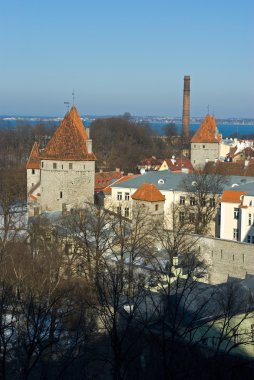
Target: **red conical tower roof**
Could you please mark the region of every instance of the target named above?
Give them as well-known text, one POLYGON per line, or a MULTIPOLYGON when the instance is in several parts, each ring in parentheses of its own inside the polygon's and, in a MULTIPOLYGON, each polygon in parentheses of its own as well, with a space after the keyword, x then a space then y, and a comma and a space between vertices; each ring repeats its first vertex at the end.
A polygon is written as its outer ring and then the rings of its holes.
POLYGON ((32 148, 29 158, 27 162, 26 168, 29 169, 40 169, 40 157, 39 148, 37 142, 35 142, 32 148))
POLYGON ((132 196, 132 199, 136 200, 140 200, 150 202, 154 202, 165 201, 165 197, 154 184, 147 183, 143 183, 135 192, 132 196))
POLYGON ((71 160, 75 161, 92 160, 97 159, 93 153, 88 153, 86 143, 88 137, 81 119, 75 106, 73 106, 69 112, 67 112, 65 116, 60 125, 48 143, 44 151, 41 155, 41 159, 58 160, 71 160))
POLYGON ((218 132, 215 119, 213 115, 212 118, 208 113, 205 118, 201 124, 191 140, 191 143, 219 143, 221 140, 221 136, 218 132))

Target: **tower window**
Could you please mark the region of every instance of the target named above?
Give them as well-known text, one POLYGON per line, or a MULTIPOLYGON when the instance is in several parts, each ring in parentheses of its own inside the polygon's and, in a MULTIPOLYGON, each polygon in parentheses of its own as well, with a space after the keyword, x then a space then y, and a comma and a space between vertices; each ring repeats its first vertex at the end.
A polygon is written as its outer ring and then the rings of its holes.
POLYGON ((53 163, 53 169, 57 169, 57 163, 53 163))
POLYGON ((44 162, 41 162, 41 166, 43 169, 44 165, 44 162))
POLYGON ((32 175, 36 174, 35 173, 35 169, 32 169, 32 175))
POLYGON ((69 163, 69 169, 73 169, 73 164, 71 163, 69 163))
POLYGON ((60 191, 60 199, 64 198, 63 197, 63 193, 64 192, 60 191))
POLYGON ((155 207, 155 211, 158 211, 158 204, 156 204, 155 207))

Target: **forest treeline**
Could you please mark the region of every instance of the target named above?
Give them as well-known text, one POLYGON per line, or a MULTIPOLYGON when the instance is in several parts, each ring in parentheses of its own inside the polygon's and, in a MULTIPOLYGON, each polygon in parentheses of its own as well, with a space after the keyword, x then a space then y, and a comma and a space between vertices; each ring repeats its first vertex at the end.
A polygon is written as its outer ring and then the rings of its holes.
MULTIPOLYGON (((173 126, 165 129, 168 139, 155 138, 154 133, 148 124, 142 123, 137 123, 130 118, 122 117, 113 117, 111 118, 97 119, 90 125, 91 135, 93 142, 93 150, 97 157, 97 169, 111 170, 118 167, 126 172, 129 171, 133 172, 140 160, 151 156, 162 157, 166 157, 176 153, 178 148, 172 144, 172 135, 176 130, 173 126)), ((45 146, 58 125, 51 125, 39 124, 34 126, 21 124, 15 128, 0 128, 0 169, 20 168, 24 168, 34 141, 38 142, 41 149, 45 146)))

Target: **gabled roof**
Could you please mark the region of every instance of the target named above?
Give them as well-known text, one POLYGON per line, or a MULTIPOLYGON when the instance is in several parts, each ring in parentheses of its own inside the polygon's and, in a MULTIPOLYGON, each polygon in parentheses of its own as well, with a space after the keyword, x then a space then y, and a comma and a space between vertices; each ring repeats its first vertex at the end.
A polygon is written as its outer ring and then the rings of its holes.
POLYGON ((40 169, 40 157, 39 148, 37 142, 35 142, 32 148, 29 158, 27 162, 26 168, 29 169, 40 169))
MULTIPOLYGON (((183 170, 181 169, 186 169, 190 172, 192 172, 194 171, 193 167, 189 158, 185 157, 179 157, 175 158, 166 158, 163 162, 165 161, 168 167, 171 172, 180 172, 183 170)), ((161 167, 163 165, 162 163, 161 167)))
POLYGON ((247 193, 243 191, 233 190, 225 190, 223 193, 222 197, 221 202, 232 203, 236 203, 240 204, 241 200, 241 198, 240 200, 241 195, 245 195, 247 193))
POLYGON ((132 196, 132 199, 136 200, 140 200, 150 202, 154 202, 165 201, 165 197, 154 184, 148 183, 143 183, 135 192, 132 196))
POLYGON ((86 143, 88 137, 81 119, 75 106, 73 106, 69 112, 67 112, 59 127, 55 132, 51 139, 48 143, 44 151, 41 155, 41 159, 60 160, 71 160, 75 161, 92 160, 97 159, 93 153, 88 153, 86 143))
POLYGON ((125 175, 127 176, 123 176, 115 181, 110 185, 109 185, 103 189, 103 192, 106 193, 110 194, 112 191, 111 185, 113 185, 121 183, 135 177, 140 176, 138 175, 125 175))
POLYGON ((194 135, 191 140, 191 143, 219 143, 221 140, 221 136, 218 132, 215 119, 213 115, 212 118, 208 113, 205 118, 194 135))
POLYGON ((119 171, 111 171, 109 172, 99 172, 95 173, 95 191, 101 191, 115 181, 123 176, 123 173, 119 171))

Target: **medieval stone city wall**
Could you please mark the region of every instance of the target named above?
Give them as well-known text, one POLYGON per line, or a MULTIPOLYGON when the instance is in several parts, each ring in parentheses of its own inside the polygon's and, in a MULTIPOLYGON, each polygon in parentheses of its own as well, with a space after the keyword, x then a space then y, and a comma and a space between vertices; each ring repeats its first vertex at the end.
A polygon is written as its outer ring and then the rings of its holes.
POLYGON ((215 284, 226 282, 229 276, 235 277, 243 279, 248 274, 254 275, 254 245, 250 244, 227 240, 209 237, 201 237, 197 244, 200 248, 201 255, 206 259, 208 264, 209 280, 210 283, 215 284))

